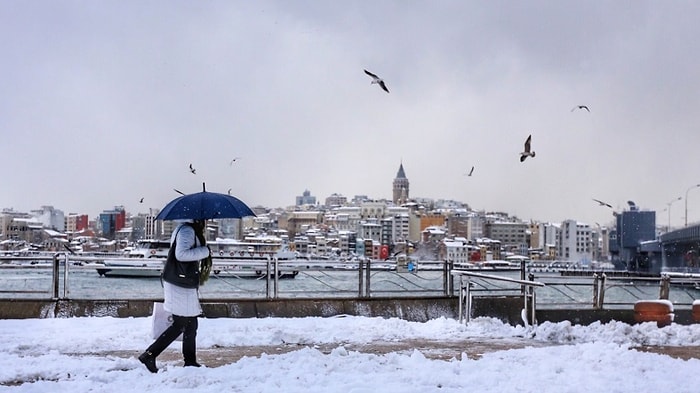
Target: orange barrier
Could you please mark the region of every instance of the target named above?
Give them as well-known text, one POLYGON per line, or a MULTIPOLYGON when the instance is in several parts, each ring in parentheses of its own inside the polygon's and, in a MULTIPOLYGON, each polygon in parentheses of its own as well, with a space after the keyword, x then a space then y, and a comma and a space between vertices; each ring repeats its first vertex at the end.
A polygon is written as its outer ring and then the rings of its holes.
POLYGON ((635 321, 639 323, 644 322, 656 322, 658 327, 662 327, 670 325, 673 321, 675 316, 673 312, 674 311, 673 304, 667 300, 642 300, 635 303, 634 307, 635 321))

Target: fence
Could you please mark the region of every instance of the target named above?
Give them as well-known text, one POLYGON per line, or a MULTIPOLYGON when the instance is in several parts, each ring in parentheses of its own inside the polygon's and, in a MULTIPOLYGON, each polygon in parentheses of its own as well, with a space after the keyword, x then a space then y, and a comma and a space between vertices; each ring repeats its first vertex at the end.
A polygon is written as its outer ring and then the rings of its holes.
MULTIPOLYGON (((343 262, 312 260, 285 261, 270 259, 263 261, 216 260, 210 281, 199 290, 203 299, 249 298, 260 299, 313 298, 430 297, 462 297, 467 290, 470 295, 497 296, 508 294, 524 297, 530 303, 526 310, 557 308, 591 308, 596 309, 626 307, 638 300, 649 299, 668 299, 680 307, 691 306, 693 301, 700 297, 700 278, 676 277, 619 277, 603 272, 588 272, 581 276, 563 276, 558 272, 540 273, 536 277, 523 262, 518 269, 488 269, 472 270, 454 269, 449 262, 437 262, 426 264, 411 272, 395 270, 397 266, 375 261, 343 262), (537 298, 533 295, 537 287, 537 298)), ((128 299, 153 298, 162 296, 159 267, 163 260, 154 258, 142 260, 144 266, 111 266, 106 269, 104 256, 87 256, 59 253, 52 255, 14 256, 0 256, 0 268, 3 272, 0 282, 0 295, 7 297, 24 297, 61 299, 128 299), (123 272, 151 274, 151 279, 124 279, 99 277, 98 270, 111 270, 115 273, 123 272)))

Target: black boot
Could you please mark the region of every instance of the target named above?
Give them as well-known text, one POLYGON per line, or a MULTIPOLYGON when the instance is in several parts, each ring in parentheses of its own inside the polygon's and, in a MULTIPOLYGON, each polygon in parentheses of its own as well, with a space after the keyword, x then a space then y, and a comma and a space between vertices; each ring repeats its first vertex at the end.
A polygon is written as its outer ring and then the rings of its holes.
POLYGON ((198 325, 197 317, 182 317, 183 331, 183 338, 182 349, 184 360, 184 367, 202 367, 196 360, 196 336, 198 325))
POLYGON ((183 320, 173 315, 175 321, 157 338, 153 344, 147 348, 145 352, 137 358, 147 367, 150 372, 155 373, 158 371, 155 360, 182 332, 184 328, 183 320))
POLYGON ((146 367, 151 373, 156 373, 159 371, 158 370, 156 366, 155 356, 149 351, 145 351, 145 352, 141 354, 138 358, 146 367))

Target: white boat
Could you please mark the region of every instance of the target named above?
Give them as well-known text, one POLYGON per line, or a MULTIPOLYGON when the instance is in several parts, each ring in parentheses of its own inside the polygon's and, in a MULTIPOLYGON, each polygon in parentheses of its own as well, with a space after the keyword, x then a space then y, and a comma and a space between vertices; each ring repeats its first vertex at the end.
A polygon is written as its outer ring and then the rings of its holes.
POLYGON ((166 259, 170 245, 169 241, 165 241, 150 239, 138 241, 135 247, 126 250, 123 257, 117 258, 105 259, 102 266, 96 268, 98 275, 108 277, 160 277, 161 272, 166 259))
MULTIPOLYGON (((290 261, 296 260, 296 254, 280 244, 273 244, 265 242, 237 241, 233 240, 218 240, 207 243, 212 250, 212 274, 216 276, 228 276, 238 278, 259 278, 267 276, 267 260, 290 261)), ((160 277, 162 269, 167 258, 170 245, 168 241, 152 240, 142 240, 132 249, 127 251, 124 257, 119 258, 105 259, 102 265, 96 268, 99 275, 107 277, 160 277)), ((294 278, 299 271, 284 271, 279 274, 279 278, 294 278)))

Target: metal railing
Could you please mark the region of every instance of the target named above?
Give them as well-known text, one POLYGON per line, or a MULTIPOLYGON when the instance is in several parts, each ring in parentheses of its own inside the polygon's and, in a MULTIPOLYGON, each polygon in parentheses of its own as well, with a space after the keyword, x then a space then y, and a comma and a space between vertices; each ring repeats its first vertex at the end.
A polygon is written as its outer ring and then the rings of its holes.
MULTIPOLYGON (((217 259, 209 282, 200 289, 202 299, 251 298, 279 299, 303 297, 338 297, 343 298, 455 296, 457 288, 461 302, 465 294, 500 295, 507 292, 524 295, 529 304, 525 309, 568 308, 592 307, 596 309, 626 307, 638 300, 657 298, 668 299, 681 306, 690 305, 700 294, 700 278, 676 277, 620 277, 604 272, 595 272, 583 277, 552 275, 537 275, 537 282, 545 286, 534 295, 535 275, 529 272, 524 262, 519 269, 496 273, 493 269, 472 270, 456 269, 447 261, 433 262, 429 270, 401 272, 384 263, 365 260, 346 262, 315 260, 280 260, 272 259, 252 261, 217 259), (296 277, 290 281, 284 277, 296 277)), ((155 279, 124 280, 99 278, 97 269, 105 269, 104 256, 89 256, 57 253, 28 256, 0 256, 0 269, 4 270, 0 279, 0 296, 41 297, 58 300, 99 298, 104 299, 153 298, 162 296, 158 270, 154 274, 155 279)), ((115 272, 140 269, 136 267, 109 266, 115 272)), ((164 260, 152 258, 143 261, 159 262, 164 260)), ((142 267, 143 271, 153 271, 153 267, 142 267)))
MULTIPOLYGON (((520 284, 520 292, 524 299, 523 311, 525 312, 524 321, 533 325, 536 324, 535 316, 536 306, 535 287, 545 287, 544 283, 533 281, 531 275, 529 280, 514 279, 501 276, 489 275, 463 270, 452 270, 450 275, 459 277, 459 298, 458 314, 460 324, 464 319, 467 323, 470 320, 472 308, 472 278, 477 278, 492 281, 520 284)), ((514 289, 506 288, 502 288, 495 291, 493 290, 488 291, 493 295, 497 291, 514 291, 514 289)))
MULTIPOLYGON (((209 282, 200 288, 200 296, 221 298, 262 297, 269 299, 305 296, 322 296, 356 298, 368 298, 374 296, 443 296, 452 294, 447 263, 439 270, 431 271, 397 273, 396 268, 388 265, 367 260, 339 263, 334 261, 316 260, 248 260, 217 258, 214 262, 209 282), (298 277, 294 280, 286 280, 287 277, 298 277), (302 281, 305 285, 293 285, 302 281)), ((132 296, 137 298, 161 296, 159 277, 164 258, 109 258, 110 265, 103 264, 105 257, 84 256, 64 253, 27 256, 0 256, 0 270, 22 271, 22 274, 11 277, 4 273, 0 281, 0 294, 22 296, 30 295, 50 298, 54 300, 92 298, 99 292, 105 292, 112 287, 127 287, 127 281, 123 280, 116 285, 117 279, 106 285, 96 285, 92 283, 106 284, 108 281, 96 281, 105 276, 123 277, 134 274, 144 277, 151 277, 157 280, 139 280, 143 287, 149 287, 147 291, 118 288, 119 298, 132 296), (26 271, 40 273, 27 275, 26 271)), ((113 294, 107 294, 104 298, 115 298, 113 294)))

